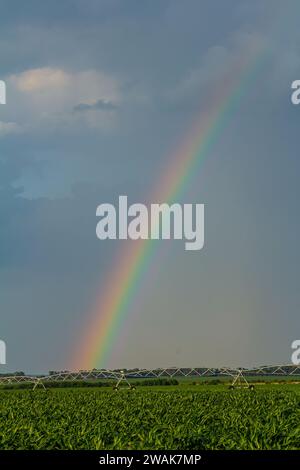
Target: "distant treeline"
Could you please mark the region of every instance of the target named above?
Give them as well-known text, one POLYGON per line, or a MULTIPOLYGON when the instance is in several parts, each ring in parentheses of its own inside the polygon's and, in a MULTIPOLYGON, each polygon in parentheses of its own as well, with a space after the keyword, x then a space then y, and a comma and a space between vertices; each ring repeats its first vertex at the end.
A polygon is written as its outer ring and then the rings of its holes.
MULTIPOLYGON (((46 388, 80 388, 103 387, 115 387, 117 381, 99 380, 78 380, 74 381, 48 381, 42 382, 46 388)), ((179 380, 172 378, 171 379, 165 378, 156 378, 154 379, 141 379, 134 381, 130 380, 130 385, 135 387, 140 386, 166 386, 179 385, 179 380)), ((1 386, 1 389, 33 389, 33 382, 21 382, 23 383, 7 384, 1 386)), ((125 383, 121 383, 120 386, 125 388, 129 386, 125 383)), ((42 385, 38 385, 39 390, 42 385)))
POLYGON ((17 372, 7 373, 0 373, 0 377, 8 377, 21 376, 25 376, 25 373, 22 371, 15 371, 17 372))

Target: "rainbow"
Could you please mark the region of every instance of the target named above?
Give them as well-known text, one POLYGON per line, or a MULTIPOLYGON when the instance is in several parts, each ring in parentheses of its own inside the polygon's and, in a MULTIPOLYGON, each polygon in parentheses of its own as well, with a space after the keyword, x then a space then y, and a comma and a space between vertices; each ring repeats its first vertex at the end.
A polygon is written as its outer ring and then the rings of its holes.
MULTIPOLYGON (((119 256, 100 293, 94 309, 88 318, 88 326, 81 336, 81 343, 72 354, 70 365, 70 370, 101 368, 107 367, 113 349, 119 334, 128 315, 130 305, 138 291, 144 274, 148 269, 157 241, 149 240, 128 241, 121 256, 119 256)), ((189 185, 191 180, 215 143, 240 102, 242 97, 257 75, 261 65, 264 61, 265 53, 255 48, 238 61, 222 83, 222 88, 216 91, 208 109, 201 113, 200 118, 196 119, 190 131, 179 148, 168 160, 167 169, 152 195, 151 202, 173 202, 178 199, 189 185)))

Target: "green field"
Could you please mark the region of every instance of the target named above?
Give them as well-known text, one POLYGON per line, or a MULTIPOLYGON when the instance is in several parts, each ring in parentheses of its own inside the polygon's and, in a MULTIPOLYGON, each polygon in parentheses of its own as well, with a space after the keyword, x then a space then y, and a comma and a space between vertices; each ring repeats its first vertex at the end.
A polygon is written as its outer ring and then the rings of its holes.
POLYGON ((106 388, 78 389, 20 390, 0 390, 0 449, 7 449, 177 449, 183 450, 224 449, 300 449, 300 385, 259 385, 254 391, 244 390, 229 391, 225 385, 205 385, 197 386, 187 385, 164 387, 141 387, 134 391, 122 390, 115 392, 106 388))

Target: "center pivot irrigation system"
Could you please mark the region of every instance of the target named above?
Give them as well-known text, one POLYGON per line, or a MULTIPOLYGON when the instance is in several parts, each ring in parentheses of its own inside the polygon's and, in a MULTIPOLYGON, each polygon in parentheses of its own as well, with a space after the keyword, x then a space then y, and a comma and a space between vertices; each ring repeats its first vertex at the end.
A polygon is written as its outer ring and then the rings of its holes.
POLYGON ((273 376, 279 376, 283 377, 300 376, 300 365, 277 365, 275 366, 262 366, 254 368, 233 368, 229 367, 213 368, 178 368, 174 367, 168 368, 144 369, 115 370, 103 369, 83 370, 76 372, 64 371, 42 376, 26 375, 7 375, 0 376, 0 385, 31 383, 34 390, 39 386, 45 389, 48 383, 58 382, 64 382, 89 381, 107 379, 115 381, 114 390, 118 390, 123 384, 130 389, 135 388, 129 380, 136 379, 181 378, 180 377, 190 378, 205 377, 216 378, 226 376, 233 378, 230 388, 246 387, 252 389, 253 385, 246 379, 250 377, 273 376))

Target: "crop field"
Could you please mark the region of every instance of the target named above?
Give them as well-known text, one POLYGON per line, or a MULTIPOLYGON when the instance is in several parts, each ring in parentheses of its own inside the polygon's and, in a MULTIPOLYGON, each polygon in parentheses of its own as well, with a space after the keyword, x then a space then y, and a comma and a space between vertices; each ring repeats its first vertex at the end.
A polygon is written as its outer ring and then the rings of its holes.
POLYGON ((290 386, 283 385, 259 387, 253 391, 245 390, 230 390, 222 386, 176 387, 165 390, 144 387, 135 391, 122 390, 118 392, 100 389, 73 389, 25 390, 0 390, 0 449, 153 449, 158 450, 171 449, 190 450, 217 449, 300 449, 300 394, 298 385, 290 386))

